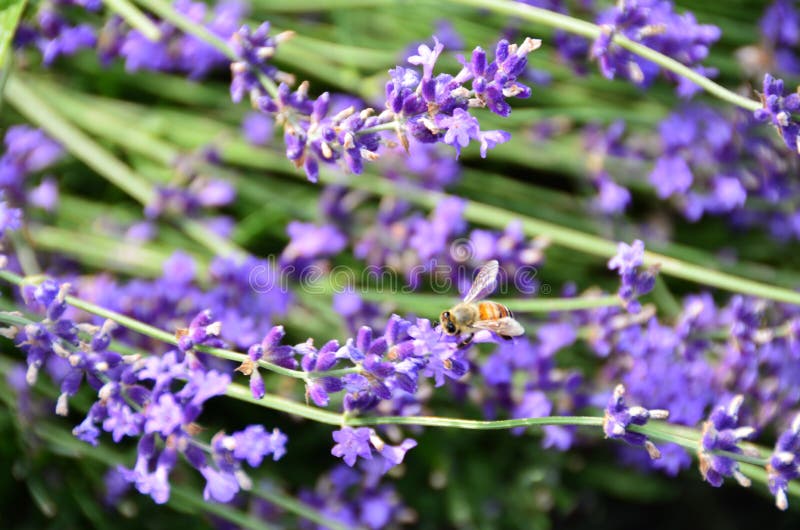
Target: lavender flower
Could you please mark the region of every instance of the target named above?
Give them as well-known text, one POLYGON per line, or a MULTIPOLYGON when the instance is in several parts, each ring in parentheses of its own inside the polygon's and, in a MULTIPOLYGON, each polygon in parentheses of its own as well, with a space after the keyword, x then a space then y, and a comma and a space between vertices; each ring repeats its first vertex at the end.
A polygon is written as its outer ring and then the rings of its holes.
POLYGON ((751 481, 739 471, 738 464, 733 458, 711 453, 714 451, 724 451, 741 454, 742 450, 738 445, 741 440, 749 438, 755 433, 755 429, 751 427, 737 427, 739 420, 739 410, 744 400, 743 396, 739 395, 731 399, 727 407, 721 406, 715 408, 708 420, 703 424, 703 435, 698 455, 702 477, 713 486, 718 487, 722 485, 724 477, 733 476, 741 486, 748 487, 751 481))
POLYGON ((5 236, 6 231, 14 231, 20 229, 22 225, 22 211, 19 209, 10 207, 8 203, 4 200, 4 193, 0 189, 0 240, 5 236))
MULTIPOLYGON (((101 49, 101 57, 107 60, 116 53, 124 59, 126 71, 133 72, 141 69, 182 73, 193 79, 199 79, 207 76, 210 72, 227 64, 228 60, 220 51, 197 37, 181 33, 172 25, 164 21, 157 23, 162 35, 159 41, 153 42, 135 29, 123 34, 112 20, 105 30, 105 41, 101 49)), ((216 5, 213 14, 207 14, 207 5, 189 0, 177 0, 174 4, 175 10, 193 22, 202 25, 213 35, 224 40, 230 38, 239 26, 246 13, 244 4, 236 0, 223 1, 216 5)))
POLYGON ((197 314, 192 320, 188 329, 180 329, 175 333, 178 338, 178 347, 182 352, 186 352, 198 345, 206 345, 214 347, 218 347, 223 344, 219 339, 222 324, 218 321, 214 321, 213 312, 207 309, 197 314))
POLYGON ((540 46, 540 40, 526 39, 520 47, 501 40, 497 47, 494 61, 488 62, 483 51, 477 47, 470 63, 463 61, 464 67, 455 77, 447 74, 432 75, 443 45, 436 39, 433 48, 423 44, 408 59, 410 64, 422 67, 422 72, 398 66, 390 71, 391 80, 386 85, 386 109, 377 117, 369 107, 358 111, 355 106, 333 111, 328 92, 313 100, 308 94, 308 82, 303 82, 294 92, 276 69, 266 63, 282 36, 268 37, 269 26, 265 23, 254 33, 244 26, 236 35, 233 42, 236 53, 242 60, 232 63, 233 80, 230 91, 234 101, 239 101, 248 94, 254 107, 272 116, 283 125, 287 158, 299 168, 303 168, 309 180, 317 182, 320 163, 341 165, 355 174, 362 173, 364 161, 377 160, 379 148, 383 142, 379 131, 391 129, 397 134, 403 147, 408 149, 411 137, 423 143, 440 142, 454 146, 457 154, 473 140, 479 140, 482 156, 497 144, 507 142, 511 135, 503 131, 481 131, 476 118, 468 112, 470 107, 485 107, 502 116, 508 116, 511 108, 505 100, 509 97, 529 97, 530 89, 517 81, 527 65, 526 55, 540 46), (270 86, 279 85, 268 93, 261 77, 268 78, 270 86), (471 90, 463 85, 471 80, 471 90))
POLYGON ((335 456, 341 457, 347 465, 352 467, 355 463, 358 457, 368 459, 372 459, 372 449, 370 443, 370 439, 371 429, 364 427, 354 429, 347 427, 341 429, 333 432, 333 438, 336 443, 330 452, 335 456))
POLYGON ((800 73, 800 58, 797 54, 797 46, 800 41, 800 32, 798 28, 800 24, 800 13, 792 0, 776 0, 767 7, 760 22, 761 34, 770 48, 767 51, 772 53, 775 66, 780 71, 795 75, 800 73))
POLYGON ((800 124, 793 118, 792 114, 800 111, 800 94, 795 93, 785 96, 783 92, 783 80, 774 78, 770 74, 766 74, 763 83, 763 94, 760 95, 763 107, 754 112, 755 118, 760 121, 769 121, 774 125, 788 147, 800 153, 800 124))
POLYGON ((661 453, 645 435, 627 430, 629 425, 645 425, 649 419, 667 419, 670 411, 658 409, 647 410, 641 407, 626 407, 624 399, 625 387, 621 384, 616 387, 605 411, 603 421, 603 429, 606 436, 610 438, 621 439, 632 445, 645 447, 651 459, 655 460, 661 458, 661 453))
POLYGON ((800 415, 797 415, 787 430, 780 434, 768 464, 767 469, 769 476, 769 489, 775 497, 777 507, 782 510, 786 510, 788 506, 787 492, 790 481, 800 477, 800 467, 797 462, 800 457, 800 415))
POLYGON ((6 132, 4 139, 5 151, 0 158, 0 186, 15 202, 22 203, 25 197, 24 191, 26 180, 31 174, 39 172, 58 161, 63 155, 63 150, 60 145, 48 137, 43 131, 24 125, 11 126, 6 132))
POLYGON ((644 243, 637 239, 630 246, 625 243, 619 243, 617 254, 608 261, 608 269, 617 270, 621 278, 621 285, 618 293, 620 298, 628 311, 632 313, 638 313, 641 309, 641 305, 636 298, 641 295, 648 293, 654 286, 656 269, 652 268, 646 271, 640 271, 639 267, 643 265, 644 257, 644 243))
MULTIPOLYGON (((592 57, 597 58, 603 75, 610 79, 619 75, 641 86, 648 87, 660 71, 659 66, 613 44, 613 37, 617 33, 645 45, 679 61, 706 76, 714 75, 717 70, 701 66, 699 62, 706 58, 710 46, 719 39, 721 32, 716 26, 698 24, 690 11, 681 14, 674 13, 672 3, 658 0, 636 0, 621 3, 600 13, 596 21, 602 27, 602 34, 593 44, 591 50, 592 57)), ((677 82, 679 96, 690 96, 699 90, 697 86, 681 77, 666 75, 677 82)))
POLYGON ((94 47, 97 41, 94 28, 88 24, 70 25, 68 19, 53 6, 48 6, 38 12, 35 25, 22 24, 17 29, 15 36, 15 45, 20 46, 34 45, 41 51, 44 66, 49 66, 60 56, 72 56, 81 50, 94 47))
POLYGON ((336 443, 330 452, 335 456, 341 457, 348 466, 353 467, 358 457, 368 460, 373 460, 373 448, 377 453, 376 458, 381 458, 383 462, 380 473, 384 474, 393 467, 402 463, 406 453, 418 444, 412 439, 406 439, 398 446, 392 446, 385 443, 373 429, 363 427, 354 429, 349 427, 344 427, 341 429, 333 432, 333 438, 336 443))
POLYGON ((276 67, 265 62, 273 56, 278 45, 293 35, 288 31, 275 36, 269 36, 270 24, 266 21, 253 31, 246 25, 241 27, 229 36, 232 49, 242 59, 231 64, 232 81, 230 89, 232 101, 239 102, 247 95, 255 106, 258 99, 267 96, 259 77, 263 75, 275 81, 281 75, 276 67))
POLYGON ((337 255, 345 248, 347 241, 343 234, 334 226, 326 225, 318 226, 311 223, 304 223, 297 221, 291 221, 286 228, 290 241, 283 251, 280 258, 281 264, 285 267, 291 267, 298 276, 303 276, 303 272, 318 259, 337 255))

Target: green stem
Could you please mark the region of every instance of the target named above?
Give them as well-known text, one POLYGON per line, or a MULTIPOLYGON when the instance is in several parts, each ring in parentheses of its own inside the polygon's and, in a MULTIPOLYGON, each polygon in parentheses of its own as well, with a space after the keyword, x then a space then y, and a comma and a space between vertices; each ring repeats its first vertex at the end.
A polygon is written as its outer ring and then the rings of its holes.
POLYGON ((318 524, 325 528, 329 528, 333 530, 354 530, 354 528, 333 520, 327 518, 306 504, 290 496, 286 495, 275 489, 271 485, 261 486, 257 486, 252 489, 250 493, 275 505, 295 514, 304 519, 318 524))
MULTIPOLYGON (((471 6, 518 18, 569 32, 594 40, 601 36, 603 30, 597 25, 559 13, 507 0, 447 0, 452 3, 471 6)), ((752 112, 762 107, 761 103, 738 94, 725 88, 674 59, 616 33, 613 38, 614 43, 672 72, 693 82, 721 100, 743 108, 752 112)))
MULTIPOLYGON (((528 216, 524 216, 501 208, 473 201, 467 201, 463 217, 472 222, 500 229, 505 228, 511 221, 521 221, 524 232, 529 236, 545 236, 554 244, 607 259, 613 257, 617 251, 617 243, 593 235, 528 216)), ((650 251, 645 251, 644 266, 659 266, 662 274, 737 293, 746 294, 782 302, 800 305, 800 293, 787 289, 751 280, 693 264, 650 251)), ((452 197, 446 194, 428 190, 422 193, 410 187, 406 188, 379 178, 350 178, 325 170, 320 172, 320 181, 327 184, 337 184, 368 191, 381 196, 399 196, 414 204, 429 209, 435 208, 437 204, 452 197)), ((298 174, 297 178, 306 178, 298 174)))
POLYGON ((148 40, 157 41, 162 38, 161 31, 141 10, 127 0, 103 0, 110 10, 114 11, 128 23, 131 27, 136 29, 144 35, 148 40))
MULTIPOLYGON (((352 426, 407 425, 475 430, 498 430, 522 427, 538 427, 552 425, 561 425, 603 427, 603 417, 595 416, 555 416, 488 421, 429 416, 399 416, 355 417, 345 414, 338 414, 306 405, 278 396, 269 394, 257 401, 246 387, 236 384, 230 384, 226 393, 230 397, 322 423, 339 426, 352 426)), ((699 439, 685 436, 686 427, 653 421, 643 426, 630 425, 629 431, 641 433, 656 441, 676 444, 688 450, 691 455, 697 451, 699 439)), ((742 454, 721 451, 716 453, 733 459, 739 462, 764 466, 767 460, 742 454)), ((695 437, 700 434, 693 431, 695 437)))
MULTIPOLYGON (((520 219, 527 235, 546 235, 553 243, 569 248, 608 259, 616 253, 616 243, 579 231, 528 216, 522 216, 498 207, 476 202, 470 200, 465 211, 465 217, 473 222, 502 229, 512 220, 520 219)), ((646 266, 660 264, 661 270, 664 274, 719 288, 788 303, 800 304, 800 294, 791 290, 758 282, 693 264, 649 251, 645 254, 646 266)), ((411 189, 404 189, 396 184, 375 178, 365 178, 351 179, 323 170, 321 177, 322 182, 344 184, 354 188, 362 189, 384 196, 400 195, 418 205, 431 209, 440 201, 450 196, 432 191, 424 193, 411 189)), ((211 243, 209 237, 195 237, 215 251, 220 250, 211 243)), ((303 175, 296 175, 304 179, 303 175)))
MULTIPOLYGON (((6 72, 10 64, 10 57, 12 50, 12 40, 18 24, 26 5, 26 0, 14 0, 10 1, 5 1, 0 8, 0 69, 6 72)), ((0 96, 2 95, 2 91, 0 91, 0 96)))
POLYGON ((187 33, 194 35, 216 49, 221 53, 229 58, 233 61, 241 60, 231 49, 226 42, 203 26, 195 23, 182 14, 175 10, 170 3, 159 0, 136 0, 137 3, 151 11, 167 22, 187 33))
MULTIPOLYGON (((205 26, 195 23, 182 14, 175 10, 170 3, 159 0, 135 0, 141 5, 147 8, 167 22, 169 22, 186 33, 190 34, 205 42, 219 51, 224 55, 233 61, 242 61, 243 59, 237 55, 229 45, 223 40, 208 30, 205 26)), ((259 73, 258 77, 267 92, 271 97, 276 98, 278 93, 276 84, 269 78, 259 73)))
MULTIPOLYGON (((73 296, 67 296, 65 300, 69 305, 84 311, 113 321, 138 333, 174 346, 178 344, 177 338, 172 334, 127 316, 73 296)), ((358 368, 348 368, 317 373, 293 370, 262 360, 257 364, 261 367, 276 373, 297 379, 310 380, 321 377, 335 377, 357 372, 358 368)), ((242 363, 250 358, 245 354, 227 349, 202 346, 195 346, 194 350, 217 357, 242 363)), ((27 279, 5 270, 0 270, 0 278, 18 286, 28 283, 27 279)))

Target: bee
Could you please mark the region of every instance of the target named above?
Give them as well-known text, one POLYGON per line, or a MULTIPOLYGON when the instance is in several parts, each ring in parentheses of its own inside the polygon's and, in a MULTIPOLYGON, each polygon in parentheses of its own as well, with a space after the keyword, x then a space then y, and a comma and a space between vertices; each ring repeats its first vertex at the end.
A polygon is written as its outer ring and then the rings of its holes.
POLYGON ((524 334, 524 329, 520 323, 514 319, 511 311, 505 306, 499 303, 490 301, 479 301, 495 289, 499 265, 498 261, 493 260, 486 263, 479 271, 469 291, 464 298, 463 302, 441 313, 440 320, 443 331, 449 335, 461 335, 469 333, 467 337, 459 343, 459 347, 463 347, 470 343, 476 331, 487 330, 494 332, 506 339, 524 334))

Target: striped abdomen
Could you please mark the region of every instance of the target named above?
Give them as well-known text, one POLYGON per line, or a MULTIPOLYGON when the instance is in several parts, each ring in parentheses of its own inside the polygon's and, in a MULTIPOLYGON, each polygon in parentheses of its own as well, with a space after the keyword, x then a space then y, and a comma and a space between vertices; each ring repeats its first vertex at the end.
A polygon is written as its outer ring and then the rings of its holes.
POLYGON ((478 304, 480 320, 498 320, 505 317, 513 317, 512 312, 505 306, 499 303, 488 301, 483 301, 478 304))

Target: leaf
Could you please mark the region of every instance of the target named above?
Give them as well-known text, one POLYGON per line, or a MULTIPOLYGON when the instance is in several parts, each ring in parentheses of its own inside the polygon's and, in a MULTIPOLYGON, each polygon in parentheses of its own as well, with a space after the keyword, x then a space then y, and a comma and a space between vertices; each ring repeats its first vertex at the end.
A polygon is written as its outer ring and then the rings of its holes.
POLYGON ((7 55, 11 46, 12 38, 15 33, 18 24, 25 6, 27 0, 0 0, 0 67, 6 64, 7 55))

